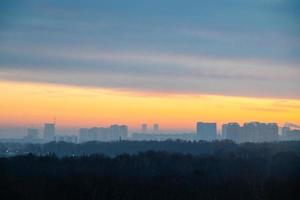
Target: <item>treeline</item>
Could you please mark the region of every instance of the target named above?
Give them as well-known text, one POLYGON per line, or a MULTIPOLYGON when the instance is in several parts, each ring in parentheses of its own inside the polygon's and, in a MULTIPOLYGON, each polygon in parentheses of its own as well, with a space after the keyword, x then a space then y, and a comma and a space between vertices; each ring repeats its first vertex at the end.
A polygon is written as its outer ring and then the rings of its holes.
POLYGON ((176 140, 178 141, 128 141, 106 142, 90 142, 78 144, 59 142, 53 142, 45 144, 32 144, 10 143, 0 143, 0 157, 20 155, 31 153, 37 155, 45 155, 54 154, 59 157, 68 156, 77 156, 84 155, 103 154, 109 156, 114 156, 126 153, 129 154, 136 154, 140 152, 151 151, 163 151, 175 153, 179 153, 197 155, 220 155, 230 153, 236 153, 240 155, 257 154, 268 156, 272 156, 279 152, 283 152, 287 151, 297 153, 295 154, 300 154, 300 141, 279 142, 273 143, 249 143, 237 144, 231 141, 226 140, 222 141, 207 142, 203 141, 197 141, 193 142, 176 140))
POLYGON ((299 154, 292 152, 279 152, 267 158, 264 153, 265 147, 258 145, 253 147, 252 154, 241 154, 232 152, 225 154, 195 156, 197 155, 149 151, 133 155, 125 154, 114 157, 99 155, 60 158, 54 155, 43 156, 27 155, 0 158, 0 199, 48 200, 59 199, 97 199, 124 200, 128 199, 147 200, 205 199, 211 200, 222 199, 241 199, 245 200, 262 199, 299 199, 300 183, 300 159, 299 154))

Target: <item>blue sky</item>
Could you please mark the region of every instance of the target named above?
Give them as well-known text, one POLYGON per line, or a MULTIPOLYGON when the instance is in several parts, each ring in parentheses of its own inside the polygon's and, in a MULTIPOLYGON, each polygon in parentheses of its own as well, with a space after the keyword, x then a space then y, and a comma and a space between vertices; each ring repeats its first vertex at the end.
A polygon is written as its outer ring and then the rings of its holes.
POLYGON ((90 1, 58 0, 2 0, 0 6, 0 80, 22 81, 42 83, 56 83, 70 85, 129 90, 227 95, 265 97, 300 98, 300 0, 192 0, 188 1, 170 0, 129 0, 125 1, 109 0, 90 1))

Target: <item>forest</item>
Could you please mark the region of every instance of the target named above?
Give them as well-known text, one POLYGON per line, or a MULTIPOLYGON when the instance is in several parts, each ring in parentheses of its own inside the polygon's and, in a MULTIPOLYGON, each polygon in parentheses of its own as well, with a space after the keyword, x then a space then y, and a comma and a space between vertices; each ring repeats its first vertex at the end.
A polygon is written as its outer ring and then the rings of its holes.
MULTIPOLYGON (((49 154, 39 155, 33 151, 35 145, 28 145, 26 152, 30 146, 32 152, 14 156, 1 156, 0 161, 0 199, 26 199, 30 200, 41 199, 110 199, 114 200, 135 199, 160 199, 164 200, 173 199, 277 199, 299 199, 300 183, 300 154, 298 142, 271 143, 256 144, 252 143, 238 145, 229 141, 217 142, 188 143, 180 141, 161 142, 148 143, 147 149, 142 143, 128 142, 105 144, 111 147, 101 153, 104 143, 89 143, 78 146, 70 144, 49 144, 38 146, 48 148, 49 154), (51 152, 46 145, 61 146, 55 151, 51 152), (90 150, 84 145, 95 147, 99 145, 100 151, 90 150), (70 153, 80 152, 83 154, 71 155, 70 153), (121 152, 126 148, 121 145, 126 145, 127 152, 121 152), (69 152, 61 153, 68 148, 69 152), (149 149, 149 146, 158 148, 149 149), (71 151, 70 145, 75 149, 71 151), (112 152, 114 145, 116 149, 112 152), (58 157, 55 153, 61 154, 58 157)), ((1 148, 10 146, 8 144, 2 144, 1 148)))
POLYGON ((130 155, 148 151, 164 151, 172 153, 177 153, 197 155, 210 155, 231 153, 232 152, 240 154, 248 154, 255 153, 266 156, 271 156, 279 152, 294 152, 300 154, 300 141, 287 141, 264 143, 244 143, 238 144, 228 140, 218 140, 210 142, 206 141, 192 141, 178 140, 156 141, 125 141, 103 142, 97 141, 75 144, 76 143, 57 142, 53 142, 41 144, 35 143, 36 144, 24 143, 14 143, 0 142, 0 157, 22 155, 30 153, 41 156, 45 155, 54 154, 59 157, 72 156, 84 156, 96 154, 102 154, 108 156, 116 156, 122 154, 130 154, 130 155))

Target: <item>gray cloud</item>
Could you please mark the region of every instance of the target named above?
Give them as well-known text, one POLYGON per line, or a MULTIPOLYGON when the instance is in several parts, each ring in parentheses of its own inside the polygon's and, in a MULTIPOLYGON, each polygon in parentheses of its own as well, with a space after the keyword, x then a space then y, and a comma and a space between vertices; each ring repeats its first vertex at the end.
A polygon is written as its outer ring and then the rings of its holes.
MULTIPOLYGON (((232 60, 208 57, 194 56, 187 55, 144 52, 106 52, 91 50, 92 51, 72 50, 54 50, 52 51, 47 48, 46 50, 37 49, 29 51, 42 60, 31 65, 21 65, 16 66, 12 65, 1 65, 0 79, 9 80, 41 82, 83 86, 111 88, 121 88, 130 90, 190 93, 204 93, 228 95, 258 96, 289 97, 299 98, 299 93, 298 88, 300 69, 297 65, 292 64, 288 65, 275 63, 269 61, 237 60, 232 60)), ((16 51, 23 51, 19 49, 16 51)))
POLYGON ((4 3, 0 10, 0 79, 5 80, 42 82, 84 86, 151 91, 204 93, 230 95, 285 97, 299 98, 300 74, 299 70, 300 40, 299 13, 296 12, 300 5, 294 0, 258 0, 246 1, 234 0, 222 1, 208 0, 203 1, 193 0, 189 2, 175 0, 157 1, 132 0, 126 2, 114 1, 78 1, 62 0, 42 1, 30 0, 22 2, 11 0, 4 3))

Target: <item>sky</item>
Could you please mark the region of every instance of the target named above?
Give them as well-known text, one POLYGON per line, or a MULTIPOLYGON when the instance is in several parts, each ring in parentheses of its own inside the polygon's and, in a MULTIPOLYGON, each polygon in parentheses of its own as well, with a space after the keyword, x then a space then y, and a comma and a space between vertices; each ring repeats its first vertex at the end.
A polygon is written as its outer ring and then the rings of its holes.
POLYGON ((138 131, 141 123, 159 123, 165 132, 194 131, 196 121, 214 121, 220 124, 232 121, 242 122, 251 121, 277 122, 281 125, 287 121, 300 124, 300 1, 294 0, 160 0, 83 0, 1 0, 0 8, 0 136, 20 135, 26 126, 42 127, 43 122, 57 120, 57 124, 61 129, 70 130, 88 126, 107 126, 114 123, 128 124, 131 131, 138 131))

